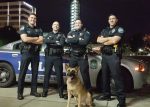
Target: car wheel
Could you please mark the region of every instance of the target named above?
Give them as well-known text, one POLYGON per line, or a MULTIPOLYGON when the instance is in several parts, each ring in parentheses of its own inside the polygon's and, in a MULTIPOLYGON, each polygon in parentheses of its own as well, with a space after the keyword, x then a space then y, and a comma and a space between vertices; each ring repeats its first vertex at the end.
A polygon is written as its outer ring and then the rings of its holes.
POLYGON ((15 81, 15 74, 13 70, 13 69, 10 64, 6 63, 2 62, 4 63, 0 63, 0 87, 7 87, 12 85, 15 81))
MULTIPOLYGON (((121 66, 121 70, 123 73, 123 81, 125 89, 125 92, 132 92, 134 88, 133 85, 134 87, 133 83, 133 79, 132 76, 128 70, 126 68, 122 67, 121 66)), ((97 88, 98 91, 102 91, 102 75, 100 71, 97 78, 97 80, 96 84, 97 88)), ((112 95, 115 95, 115 90, 116 92, 115 87, 115 83, 113 79, 111 79, 111 85, 110 83, 111 91, 112 95)))
MULTIPOLYGON (((133 87, 133 80, 132 76, 128 70, 126 68, 122 67, 121 66, 121 71, 123 72, 122 76, 123 74, 123 80, 125 91, 126 92, 132 92, 134 88, 133 87)), ((111 90, 114 95, 115 95, 115 91, 116 91, 115 87, 115 83, 113 79, 111 79, 111 89, 113 90, 111 90)))
POLYGON ((134 88, 133 79, 131 74, 126 68, 122 67, 121 69, 123 73, 123 80, 126 93, 127 92, 132 92, 134 88))

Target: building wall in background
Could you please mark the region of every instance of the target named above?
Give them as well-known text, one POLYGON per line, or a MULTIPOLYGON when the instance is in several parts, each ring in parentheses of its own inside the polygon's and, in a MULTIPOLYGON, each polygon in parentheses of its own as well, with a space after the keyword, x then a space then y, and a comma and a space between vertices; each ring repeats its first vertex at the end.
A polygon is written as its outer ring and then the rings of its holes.
POLYGON ((2 28, 6 26, 11 26, 17 30, 21 27, 20 26, 25 24, 28 23, 28 15, 31 13, 36 13, 36 8, 29 4, 23 1, 15 1, 13 2, 0 2, 0 28, 2 28))

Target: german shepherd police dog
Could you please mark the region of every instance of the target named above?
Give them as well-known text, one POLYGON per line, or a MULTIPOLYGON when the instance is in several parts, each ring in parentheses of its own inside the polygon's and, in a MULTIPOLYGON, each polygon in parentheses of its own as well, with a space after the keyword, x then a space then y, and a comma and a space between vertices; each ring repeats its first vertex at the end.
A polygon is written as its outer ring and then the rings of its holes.
POLYGON ((70 107, 70 104, 71 96, 75 96, 74 97, 77 102, 77 104, 78 106, 76 107, 94 107, 92 106, 93 102, 92 96, 90 92, 88 92, 81 82, 81 81, 78 75, 79 67, 79 66, 72 68, 67 64, 65 66, 67 78, 67 82, 65 83, 67 83, 67 87, 68 97, 67 107, 70 107))

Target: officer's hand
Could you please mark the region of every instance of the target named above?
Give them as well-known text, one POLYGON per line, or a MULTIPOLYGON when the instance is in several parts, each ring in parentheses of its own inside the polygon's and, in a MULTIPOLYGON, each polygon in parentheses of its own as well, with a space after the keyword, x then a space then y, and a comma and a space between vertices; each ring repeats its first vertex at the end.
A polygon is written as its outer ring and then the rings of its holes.
POLYGON ((98 54, 102 53, 101 52, 101 47, 94 47, 93 46, 92 51, 98 54))
POLYGON ((98 36, 97 41, 101 41, 101 39, 105 38, 102 36, 100 37, 99 38, 98 36))

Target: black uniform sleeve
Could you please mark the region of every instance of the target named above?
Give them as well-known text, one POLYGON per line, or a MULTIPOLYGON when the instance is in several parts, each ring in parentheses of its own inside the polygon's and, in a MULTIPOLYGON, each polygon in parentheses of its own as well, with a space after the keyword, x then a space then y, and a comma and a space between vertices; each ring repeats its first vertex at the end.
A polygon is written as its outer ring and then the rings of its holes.
POLYGON ((41 28, 39 30, 39 36, 43 36, 43 32, 41 28))
POLYGON ((23 34, 27 34, 26 27, 25 25, 24 25, 20 27, 19 33, 20 35, 23 34))
POLYGON ((70 31, 67 36, 66 42, 70 44, 77 44, 79 40, 78 37, 79 36, 73 36, 76 34, 72 34, 75 32, 71 31, 70 31), (68 38, 68 36, 72 36, 72 38, 68 38))
POLYGON ((61 36, 59 40, 60 45, 62 45, 62 47, 65 43, 65 35, 63 34, 61 34, 61 36))
POLYGON ((89 43, 90 37, 90 33, 88 31, 84 31, 82 36, 80 37, 79 38, 79 45, 87 45, 89 43))
POLYGON ((46 44, 54 44, 55 42, 55 41, 51 33, 50 33, 45 37, 44 42, 46 44))
POLYGON ((100 34, 99 36, 106 36, 106 29, 103 29, 100 34))
POLYGON ((124 34, 124 29, 122 27, 118 27, 118 28, 114 35, 117 36, 118 36, 122 37, 124 34))

